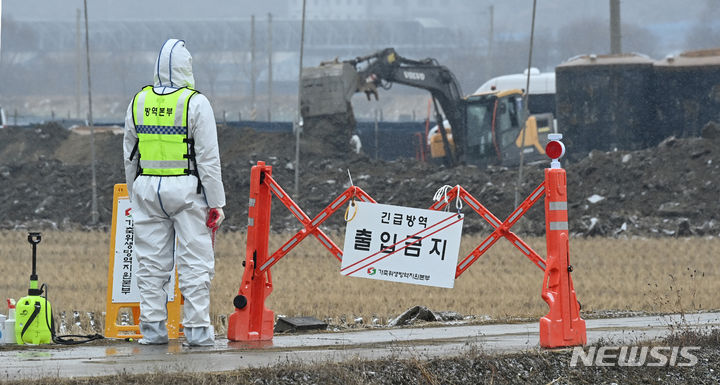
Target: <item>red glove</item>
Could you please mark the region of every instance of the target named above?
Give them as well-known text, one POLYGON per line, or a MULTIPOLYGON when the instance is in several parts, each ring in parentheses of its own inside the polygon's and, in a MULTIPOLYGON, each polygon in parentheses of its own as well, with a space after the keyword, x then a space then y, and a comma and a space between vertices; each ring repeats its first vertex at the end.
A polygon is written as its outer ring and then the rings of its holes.
POLYGON ((214 229, 218 228, 224 219, 225 217, 224 213, 222 208, 211 208, 208 213, 208 217, 205 225, 209 228, 214 229))

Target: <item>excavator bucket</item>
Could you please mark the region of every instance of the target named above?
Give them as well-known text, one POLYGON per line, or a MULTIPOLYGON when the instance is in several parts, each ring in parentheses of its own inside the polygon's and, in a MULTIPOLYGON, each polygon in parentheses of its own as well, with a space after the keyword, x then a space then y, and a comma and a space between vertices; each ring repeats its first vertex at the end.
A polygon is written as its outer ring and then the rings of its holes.
POLYGON ((301 82, 300 105, 301 115, 305 118, 328 115, 352 113, 350 103, 351 97, 357 91, 358 74, 354 67, 347 63, 330 62, 332 63, 324 63, 317 67, 309 67, 303 68, 301 82))

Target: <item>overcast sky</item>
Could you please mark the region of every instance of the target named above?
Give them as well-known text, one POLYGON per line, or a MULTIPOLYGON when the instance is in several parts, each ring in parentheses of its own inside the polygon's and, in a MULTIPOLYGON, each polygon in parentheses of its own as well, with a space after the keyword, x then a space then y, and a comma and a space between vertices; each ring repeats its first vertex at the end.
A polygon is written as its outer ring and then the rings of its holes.
MULTIPOLYGON (((88 0, 89 16, 96 19, 108 20, 119 19, 173 19, 184 20, 188 19, 239 18, 247 17, 253 13, 265 13, 275 11, 283 8, 287 0, 266 0, 262 1, 240 0, 208 0, 202 1, 180 0, 173 1, 165 0, 88 0)), ((3 13, 7 16, 20 20, 47 20, 70 21, 75 21, 76 9, 83 8, 83 0, 3 0, 3 13)))
MULTIPOLYGON (((301 0, 208 0, 204 1, 174 0, 87 0, 91 18, 104 20, 121 19, 212 19, 245 18, 252 14, 263 15, 269 12, 286 14, 288 9, 297 12, 301 0)), ((622 0, 623 22, 634 23, 641 25, 665 23, 705 21, 717 23, 717 16, 719 5, 717 0, 622 0)), ((445 0, 442 4, 449 4, 457 11, 456 18, 461 19, 476 18, 478 25, 486 24, 489 6, 493 5, 495 9, 495 25, 500 31, 512 24, 515 29, 530 21, 532 0, 445 0)), ((537 24, 539 28, 555 28, 573 19, 595 17, 608 20, 609 0, 540 0, 538 4, 537 24)), ((3 0, 3 11, 6 16, 21 20, 74 20, 76 9, 84 7, 82 0, 3 0)), ((433 2, 438 0, 348 0, 347 3, 369 2, 378 13, 382 13, 383 5, 407 5, 407 15, 413 17, 413 4, 433 2)), ((345 4, 346 0, 308 0, 308 13, 318 8, 345 4)), ((299 14, 288 16, 299 18, 299 14)))
MULTIPOLYGON (((354 20, 353 52, 348 53, 341 41, 338 46, 315 52, 316 57, 306 58, 309 65, 343 54, 343 58, 370 53, 370 49, 384 48, 373 43, 374 26, 391 25, 398 27, 420 25, 428 33, 411 51, 407 46, 403 52, 417 58, 432 56, 440 59, 457 73, 467 89, 474 89, 491 76, 521 72, 526 64, 526 45, 519 43, 529 41, 533 0, 307 0, 308 19, 354 20), (491 6, 493 10, 493 66, 485 66, 483 43, 489 39, 491 6), (445 45, 435 48, 425 46, 433 36, 449 36, 451 48, 445 45), (367 39, 363 39, 363 20, 380 20, 385 22, 367 24, 367 39)), ((237 22, 248 20, 253 13, 262 24, 270 11, 278 21, 273 48, 285 47, 285 51, 273 61, 276 85, 285 78, 285 93, 296 95, 288 85, 297 78, 294 56, 296 45, 287 43, 296 40, 299 31, 281 26, 296 28, 299 23, 281 21, 301 19, 301 0, 87 0, 90 26, 112 20, 127 21, 132 23, 113 23, 113 28, 91 30, 91 42, 123 42, 124 47, 157 45, 166 37, 155 28, 152 35, 142 34, 113 36, 125 26, 151 25, 153 21, 164 21, 161 28, 176 29, 185 21, 203 21, 201 31, 208 46, 217 39, 215 32, 230 28, 248 29, 249 23, 237 22), (213 19, 233 22, 213 24, 213 19), (148 39, 141 42, 128 39, 148 39)), ((655 59, 689 50, 720 47, 720 0, 620 0, 624 51, 644 53, 655 59)), ((609 0, 538 0, 533 65, 546 71, 576 54, 605 53, 609 50, 609 0)), ((83 8, 83 0, 1 0, 3 25, 2 44, 4 52, 15 43, 15 53, 29 49, 41 49, 59 44, 61 38, 74 51, 76 14, 83 8), (20 29, 10 30, 8 20, 19 20, 20 29), (32 40, 34 34, 43 38, 26 45, 23 39, 32 40), (62 22, 68 25, 42 22, 62 22)), ((78 89, 75 62, 61 53, 33 56, 31 51, 14 58, 27 60, 21 68, 13 68, 7 59, 0 63, 0 75, 5 80, 0 89, 0 102, 21 109, 38 103, 26 103, 18 98, 19 93, 52 93, 65 95, 68 89, 78 89), (44 70, 49 63, 70 69, 71 76, 59 76, 44 70), (7 86, 16 79, 15 89, 7 86)), ((146 72, 132 67, 125 68, 128 58, 101 62, 108 57, 94 56, 95 86, 105 79, 104 89, 116 91, 123 98, 139 85, 146 84, 146 72)), ((221 101, 222 92, 248 94, 247 70, 227 67, 223 70, 211 71, 198 67, 197 83, 206 85, 208 95, 214 92, 209 73, 220 76, 219 86, 231 82, 235 86, 217 90, 217 101, 221 101)), ((328 33, 342 34, 347 30, 344 23, 316 23, 324 28, 309 28, 306 41, 325 44, 322 35, 328 33), (344 25, 340 30, 328 28, 329 24, 344 25)), ((65 112, 76 109, 74 100, 72 105, 56 104, 46 108, 65 112)), ((231 99, 226 107, 231 114, 238 114, 231 99)), ((214 63, 202 60, 199 47, 195 52, 198 63, 214 63)), ((396 41, 381 41, 393 47, 396 41)), ((193 36, 182 35, 184 39, 193 40, 193 36)))

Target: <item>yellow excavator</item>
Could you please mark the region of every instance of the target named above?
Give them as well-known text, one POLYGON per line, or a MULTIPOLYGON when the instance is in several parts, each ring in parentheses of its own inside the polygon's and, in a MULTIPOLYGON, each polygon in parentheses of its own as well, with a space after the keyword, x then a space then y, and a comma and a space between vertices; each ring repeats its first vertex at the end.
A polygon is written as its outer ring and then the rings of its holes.
MULTIPOLYGON (((544 145, 548 142, 547 135, 553 131, 553 113, 533 114, 525 120, 525 135, 523 139, 522 115, 523 111, 521 106, 523 93, 519 88, 510 90, 492 91, 475 94, 464 98, 467 103, 465 127, 465 161, 474 164, 498 164, 513 166, 519 164, 520 148, 524 148, 524 162, 531 162, 545 159, 544 145)), ((432 159, 441 160, 446 158, 446 151, 438 125, 429 131, 428 142, 432 159)), ((457 151, 449 120, 443 122, 451 151, 457 151)))
POLYGON ((377 87, 389 89, 394 82, 430 91, 436 113, 437 131, 428 138, 433 158, 442 159, 446 165, 451 166, 461 163, 482 165, 495 164, 510 166, 518 164, 522 153, 526 163, 543 158, 547 136, 552 130, 552 114, 533 115, 523 120, 522 91, 517 89, 487 92, 464 96, 457 80, 450 70, 433 59, 411 60, 398 55, 393 48, 387 48, 374 54, 345 61, 326 62, 317 67, 303 68, 301 84, 301 114, 304 120, 326 116, 352 113, 350 99, 355 92, 365 92, 369 101, 371 96, 378 98, 377 87))

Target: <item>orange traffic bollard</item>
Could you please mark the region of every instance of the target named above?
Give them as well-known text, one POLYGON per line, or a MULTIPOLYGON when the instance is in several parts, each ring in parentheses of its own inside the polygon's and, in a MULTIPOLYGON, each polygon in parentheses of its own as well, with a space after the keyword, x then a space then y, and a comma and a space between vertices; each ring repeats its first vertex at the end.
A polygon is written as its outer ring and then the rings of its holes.
MULTIPOLYGON (((547 251, 546 266, 543 282, 542 297, 549 306, 549 313, 540 319, 540 346, 548 348, 583 345, 587 342, 585 321, 579 315, 580 306, 577 300, 571 277, 572 267, 569 261, 569 236, 568 227, 566 171, 561 167, 554 156, 552 168, 545 170, 546 203, 545 201, 547 251)), ((562 155, 558 150, 558 158, 562 155)))
POLYGON ((270 225, 271 203, 271 191, 264 179, 272 175, 272 166, 266 166, 264 162, 260 162, 251 168, 251 178, 246 256, 244 263, 245 268, 238 294, 234 300, 235 312, 229 316, 227 338, 232 341, 269 340, 273 339, 274 313, 265 307, 265 299, 272 291, 272 280, 269 270, 262 272, 260 267, 266 264, 268 257, 268 241, 270 225))

